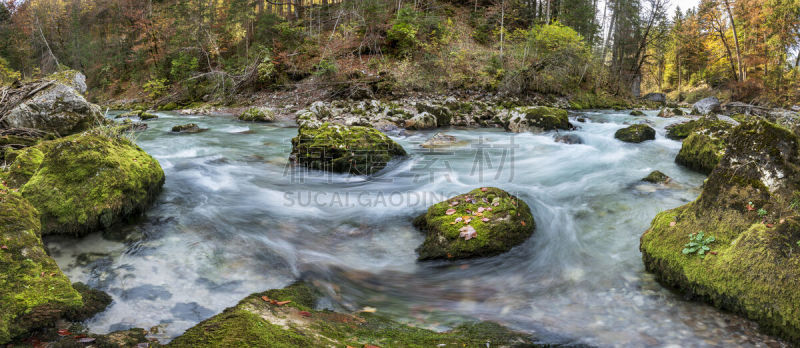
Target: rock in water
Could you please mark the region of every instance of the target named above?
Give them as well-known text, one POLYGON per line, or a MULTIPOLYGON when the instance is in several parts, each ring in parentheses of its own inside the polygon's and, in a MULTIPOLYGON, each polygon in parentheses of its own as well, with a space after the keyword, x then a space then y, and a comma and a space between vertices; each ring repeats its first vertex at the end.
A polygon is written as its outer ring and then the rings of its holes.
POLYGON ((346 126, 324 123, 317 127, 307 127, 301 126, 298 131, 298 136, 292 139, 292 151, 289 159, 295 164, 312 169, 359 175, 371 175, 383 169, 389 161, 396 157, 406 155, 405 150, 390 138, 374 128, 359 126, 346 126))
POLYGON ((238 120, 253 122, 273 122, 275 119, 275 113, 270 109, 262 107, 251 107, 238 116, 238 120))
POLYGON ((173 126, 171 130, 172 132, 181 133, 196 133, 201 132, 201 130, 198 125, 193 123, 188 123, 190 124, 179 125, 173 126))
POLYGON ((706 115, 716 113, 720 111, 720 101, 715 97, 709 97, 701 100, 697 102, 693 105, 692 112, 693 115, 706 115))
POLYGON ((43 155, 36 157, 40 164, 32 163, 26 166, 32 168, 30 177, 18 190, 41 213, 42 234, 63 234, 80 236, 93 231, 106 228, 132 215, 141 213, 159 192, 164 181, 164 174, 158 162, 136 145, 122 136, 105 134, 99 129, 55 140, 42 142, 29 150, 38 149, 43 155))
POLYGON ((535 229, 535 223, 529 207, 526 203, 505 191, 497 188, 483 188, 473 190, 466 194, 459 195, 432 206, 423 214, 415 219, 414 225, 426 234, 426 239, 417 249, 419 260, 444 259, 460 259, 491 256, 505 252, 527 240, 535 229))
POLYGON ((405 121, 405 128, 415 130, 419 130, 432 129, 437 127, 437 118, 433 115, 427 112, 422 112, 418 114, 405 121))
POLYGON ((564 135, 558 135, 553 139, 557 142, 568 144, 583 144, 583 141, 581 137, 576 134, 566 134, 564 135))
POLYGON ((654 140, 656 133, 654 129, 645 124, 637 124, 624 128, 620 129, 615 132, 615 138, 625 142, 636 143, 640 143, 649 140, 654 140))
POLYGON ((420 146, 424 148, 442 148, 451 147, 456 144, 456 137, 442 133, 437 133, 420 145, 420 146))
POLYGON ((800 343, 800 263, 800 218, 796 217, 797 203, 800 199, 800 139, 790 131, 767 121, 757 121, 744 124, 734 129, 729 138, 730 143, 725 154, 705 183, 700 197, 692 203, 658 214, 642 237, 640 247, 646 269, 654 273, 659 281, 667 286, 677 288, 694 298, 724 309, 740 313, 757 322, 768 332, 775 333, 795 344, 800 343), (684 245, 689 242, 688 235, 699 232, 715 237, 704 259, 695 254, 683 254, 684 245))
POLYGON ((545 131, 558 129, 569 130, 573 128, 568 119, 568 114, 566 110, 555 108, 539 106, 533 107, 522 107, 511 110, 508 115, 503 118, 503 126, 508 131, 516 133, 531 131, 545 131))
POLYGON ((179 348, 216 347, 343 347, 347 346, 366 347, 433 347, 440 346, 463 347, 483 347, 490 341, 492 347, 534 346, 535 339, 529 335, 512 331, 496 323, 482 322, 462 324, 448 331, 440 332, 415 327, 394 321, 382 314, 365 312, 354 314, 341 313, 328 310, 315 310, 315 304, 320 296, 317 291, 301 281, 280 289, 276 289, 250 295, 233 307, 227 308, 221 313, 198 324, 170 342, 167 346, 179 348))
POLYGON ((54 261, 46 252, 40 237, 40 221, 38 211, 19 194, 0 184, 0 309, 0 344, 4 344, 32 329, 53 325, 56 321, 68 313, 80 311, 83 304, 81 296, 73 287, 54 261))
POLYGON ((64 71, 33 82, 26 83, 17 88, 8 89, 3 103, 0 107, 0 128, 29 128, 64 136, 80 132, 104 122, 101 110, 97 105, 90 103, 81 95, 81 90, 85 91, 85 78, 81 73, 74 71, 64 71))
POLYGON ((632 116, 645 116, 644 112, 643 112, 639 110, 634 110, 630 112, 631 117, 632 116))
POLYGON ((657 170, 652 172, 649 175, 642 179, 642 181, 648 182, 656 184, 667 183, 672 179, 665 174, 657 170))

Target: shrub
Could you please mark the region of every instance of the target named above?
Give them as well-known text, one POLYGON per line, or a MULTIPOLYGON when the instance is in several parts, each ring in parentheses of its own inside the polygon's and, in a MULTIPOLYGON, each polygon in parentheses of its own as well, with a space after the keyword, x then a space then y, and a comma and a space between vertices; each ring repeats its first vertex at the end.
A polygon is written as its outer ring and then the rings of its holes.
POLYGON ((143 84, 143 88, 148 94, 149 98, 156 99, 163 95, 166 91, 168 87, 166 84, 168 80, 164 79, 152 79, 143 84))

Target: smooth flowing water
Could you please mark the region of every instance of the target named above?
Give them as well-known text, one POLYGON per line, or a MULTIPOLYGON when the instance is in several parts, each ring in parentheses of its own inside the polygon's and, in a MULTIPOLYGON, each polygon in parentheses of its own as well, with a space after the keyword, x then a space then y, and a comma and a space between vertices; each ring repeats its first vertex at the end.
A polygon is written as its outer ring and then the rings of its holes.
POLYGON ((167 341, 253 292, 282 287, 301 277, 329 291, 321 306, 352 311, 368 306, 412 324, 443 330, 466 319, 494 320, 553 342, 584 343, 603 346, 761 346, 773 339, 755 333, 753 323, 698 303, 687 301, 660 286, 644 271, 638 246, 640 236, 657 213, 695 199, 704 178, 673 163, 681 143, 664 138, 664 126, 682 119, 628 116, 626 112, 585 112, 571 117, 584 144, 555 143, 554 133, 513 135, 496 129, 445 130, 462 141, 454 148, 432 151, 419 146, 434 133, 405 131, 389 134, 409 152, 408 158, 391 162, 380 174, 370 178, 304 171, 287 167, 291 139, 298 131, 290 124, 247 124, 226 116, 182 116, 162 112, 137 139, 141 147, 158 159, 167 175, 163 193, 144 218, 135 224, 119 228, 133 236, 124 242, 108 241, 97 233, 80 240, 48 238, 48 247, 69 277, 110 293, 115 300, 107 310, 86 323, 96 333, 134 327, 159 327, 155 336, 167 341), (529 241, 497 257, 455 262, 417 262, 414 250, 424 238, 410 223, 414 217, 439 200, 483 186, 497 186, 518 195, 531 206, 537 227, 529 241), (657 140, 629 145, 612 138, 617 128, 645 120, 658 130, 657 140), (674 178, 669 185, 649 185, 639 180, 655 168, 674 178), (171 126, 192 122, 210 130, 197 134, 169 134, 171 126), (586 123, 575 122, 575 116, 587 118, 586 123))

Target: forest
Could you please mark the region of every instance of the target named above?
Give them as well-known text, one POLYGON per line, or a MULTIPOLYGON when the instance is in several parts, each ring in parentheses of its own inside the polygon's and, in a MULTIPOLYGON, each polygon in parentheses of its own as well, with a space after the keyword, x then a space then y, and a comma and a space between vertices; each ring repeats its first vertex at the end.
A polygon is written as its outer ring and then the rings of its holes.
POLYGON ((709 95, 756 104, 786 106, 797 102, 800 70, 800 3, 796 0, 702 0, 696 8, 681 9, 670 5, 669 0, 523 0, 427 1, 349 0, 333 1, 171 0, 78 1, 43 0, 39 1, 5 1, 0 9, 0 70, 3 83, 44 75, 66 67, 85 72, 94 100, 138 98, 161 105, 182 105, 211 100, 229 102, 239 96, 259 91, 327 89, 336 95, 348 92, 347 85, 381 79, 381 90, 388 93, 470 91, 474 93, 495 92, 518 95, 541 94, 562 95, 576 100, 639 96, 649 92, 669 92, 672 99, 692 102, 709 95))

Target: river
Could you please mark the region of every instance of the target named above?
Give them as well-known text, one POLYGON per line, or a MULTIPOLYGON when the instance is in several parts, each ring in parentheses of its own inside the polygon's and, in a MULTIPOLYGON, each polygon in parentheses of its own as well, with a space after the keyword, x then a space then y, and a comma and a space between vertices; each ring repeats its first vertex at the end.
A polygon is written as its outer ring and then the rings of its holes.
POLYGON ((253 292, 282 287, 301 277, 330 293, 319 306, 352 311, 367 306, 411 324, 442 330, 469 318, 498 321, 515 329, 532 333, 551 343, 581 343, 604 346, 763 346, 774 339, 758 334, 753 323, 702 304, 688 301, 659 285, 644 269, 637 244, 656 213, 694 200, 705 177, 673 163, 681 143, 664 137, 664 127, 683 118, 659 119, 652 110, 644 117, 631 116, 621 110, 574 113, 570 120, 580 128, 574 132, 584 144, 555 143, 553 133, 513 135, 498 129, 446 129, 461 142, 451 149, 429 150, 419 147, 434 131, 387 133, 410 153, 407 158, 391 162, 380 174, 369 178, 304 171, 286 166, 296 128, 290 123, 263 124, 245 123, 226 116, 188 116, 162 112, 137 139, 138 144, 160 162, 166 174, 165 190, 143 218, 116 231, 130 235, 125 241, 106 240, 98 232, 81 239, 47 238, 47 246, 69 278, 108 292, 115 299, 111 306, 85 324, 98 334, 131 327, 158 328, 153 335, 165 342, 253 292), (453 262, 416 262, 415 249, 424 239, 411 225, 411 219, 439 200, 483 186, 496 186, 517 195, 531 206, 537 227, 531 239, 506 254, 490 258, 453 262), (657 131, 657 139, 636 145, 614 140, 613 132, 627 124, 647 120, 657 131), (639 180, 657 168, 674 179, 667 185, 646 184, 639 180), (171 126, 192 122, 210 130, 196 134, 170 134, 171 126))

